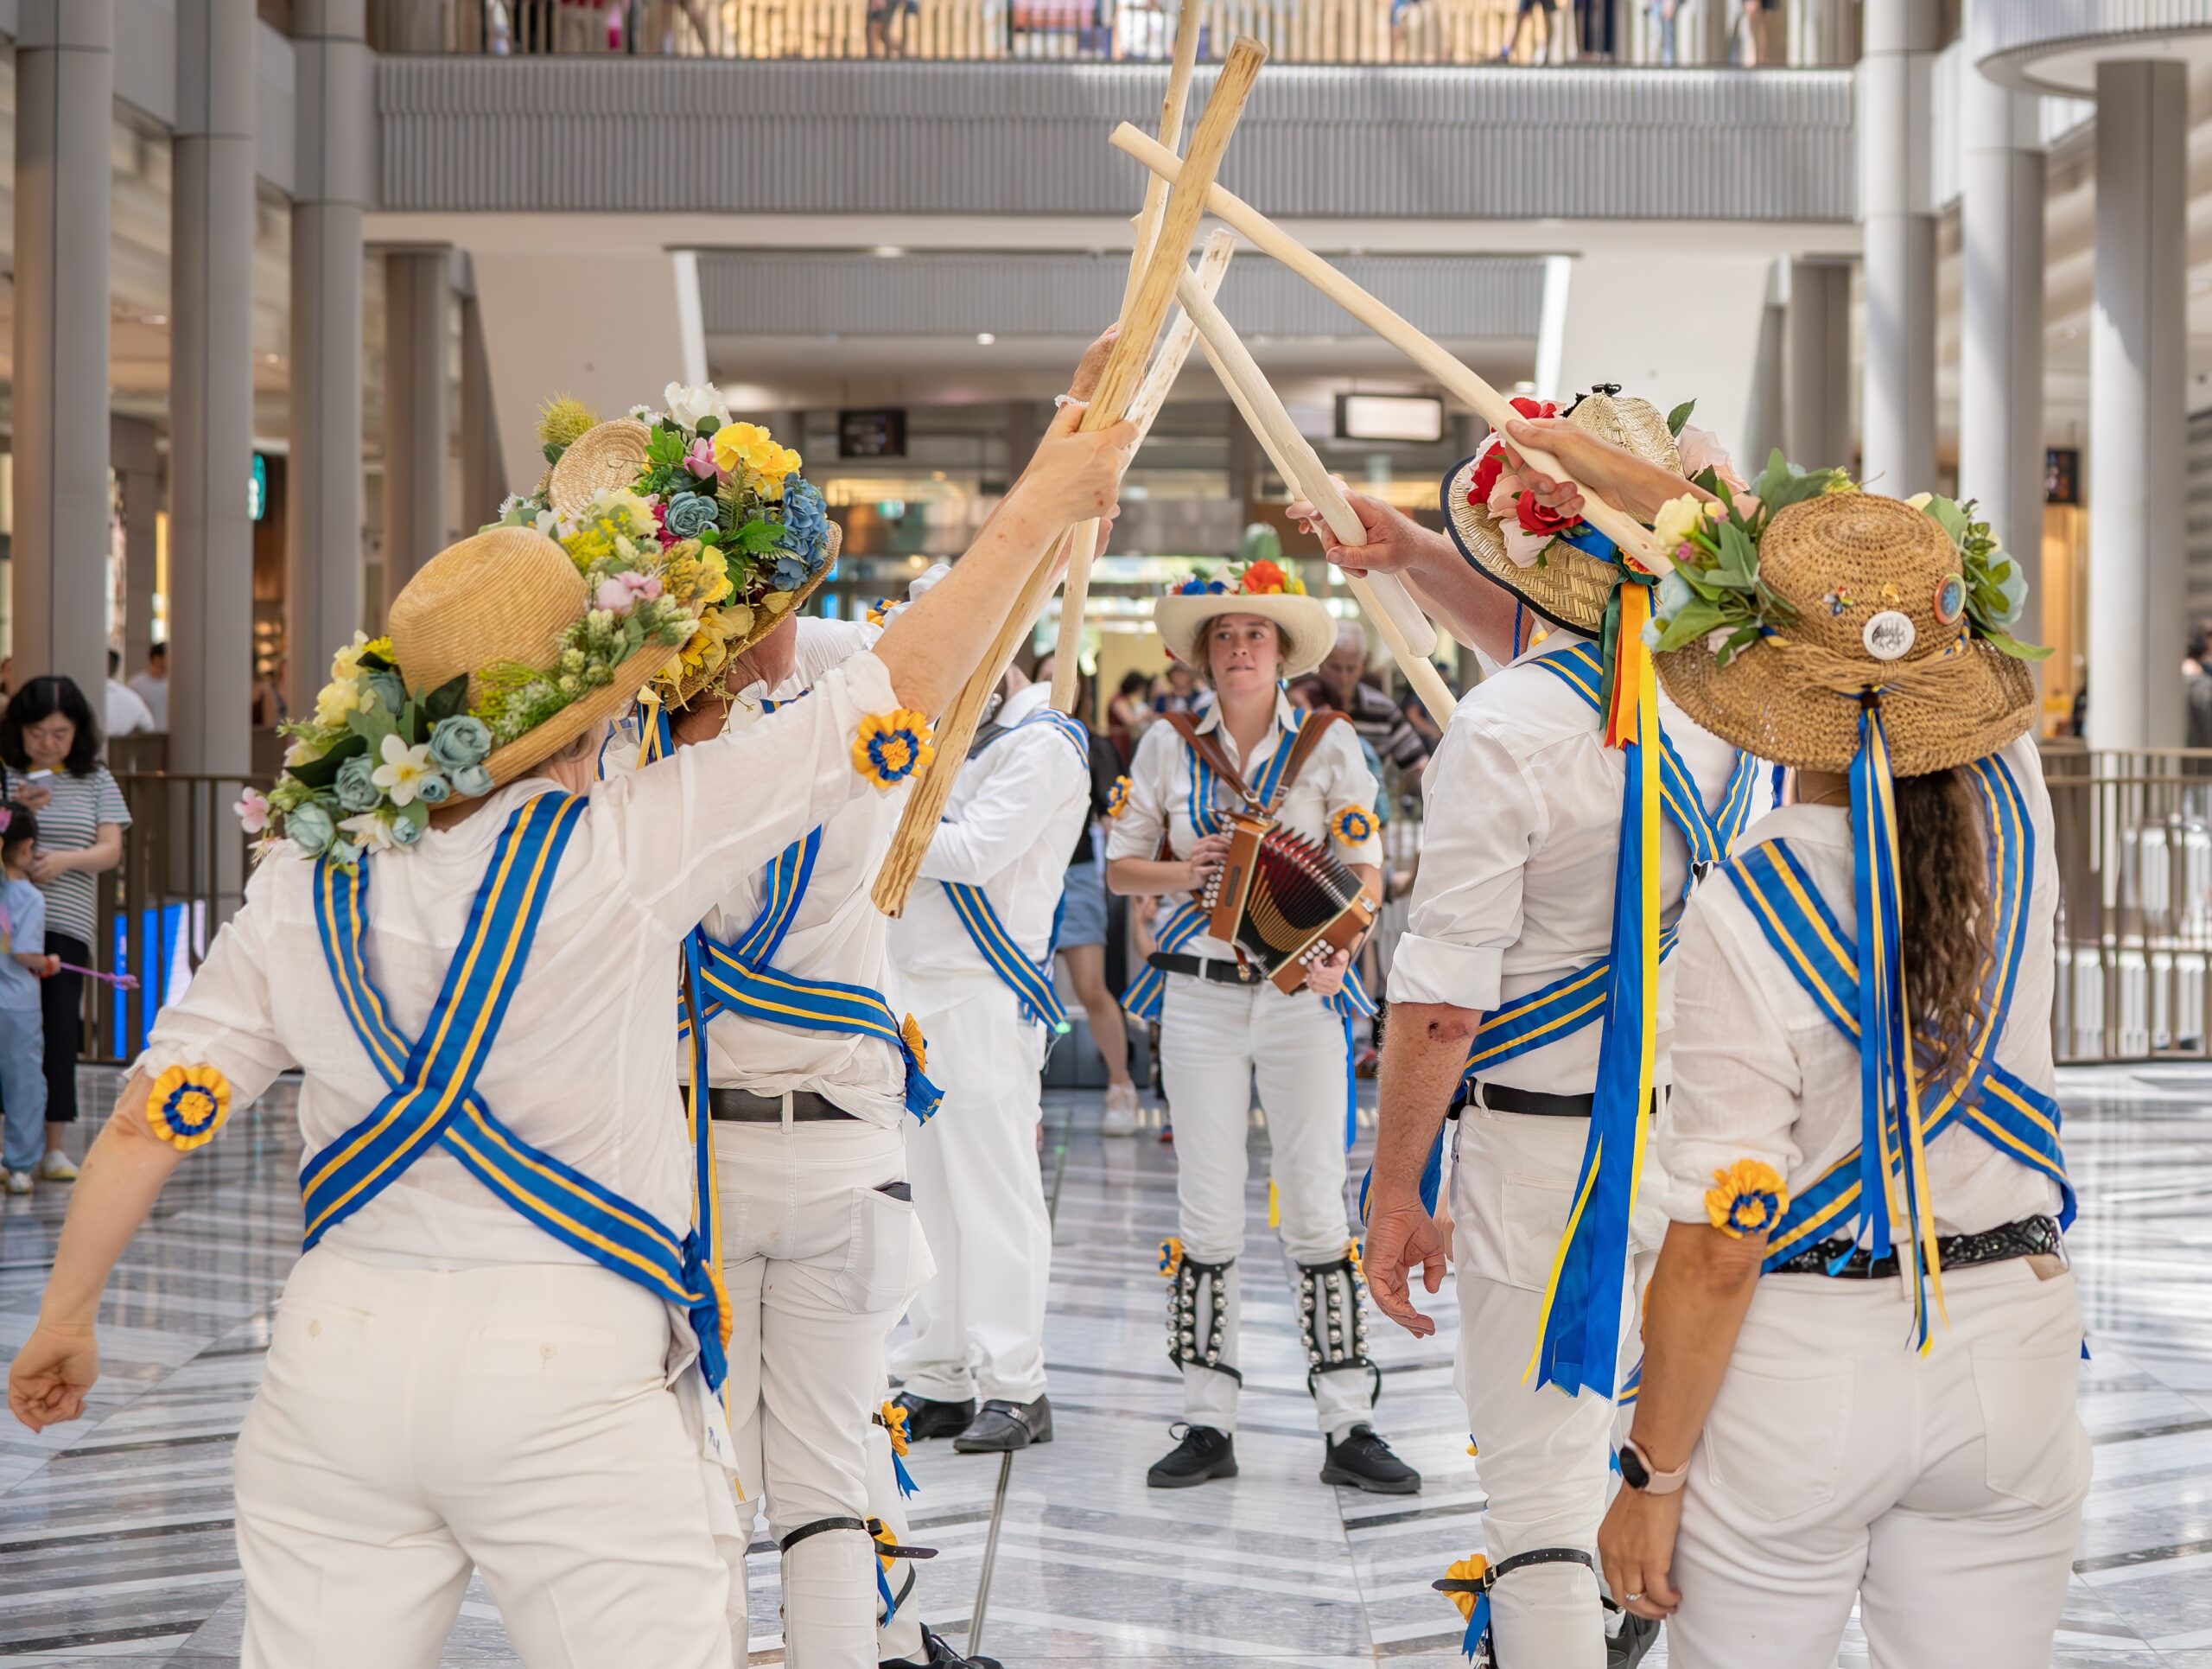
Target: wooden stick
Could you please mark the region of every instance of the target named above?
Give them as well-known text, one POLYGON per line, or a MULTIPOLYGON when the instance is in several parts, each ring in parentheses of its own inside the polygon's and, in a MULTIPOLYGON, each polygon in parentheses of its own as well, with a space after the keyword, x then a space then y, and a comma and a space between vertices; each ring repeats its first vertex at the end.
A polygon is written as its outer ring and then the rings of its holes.
MULTIPOLYGON (((1064 585, 1062 609, 1056 640, 1052 704, 1065 714, 1073 711, 1080 674, 1079 658, 1092 564, 1101 545, 1093 529, 1091 537, 1077 538, 1064 585)), ((1196 0, 1183 0, 1179 10, 1173 62, 1159 129, 1159 141, 1172 151, 1180 152, 1189 87, 1194 70, 1201 30, 1200 10, 1196 0)), ((1156 174, 1148 174, 1143 204, 1133 221, 1133 245, 1120 315, 1125 318, 1130 315, 1161 226, 1168 193, 1167 182, 1156 174)))
MULTIPOLYGON (((1255 245, 1330 297, 1424 369, 1450 392, 1502 432, 1517 414, 1488 382, 1392 309, 1292 239, 1262 214, 1217 185, 1210 186, 1205 206, 1255 245)), ((1610 538, 1621 551, 1653 573, 1671 572, 1672 563, 1640 523, 1593 494, 1586 494, 1585 519, 1610 538)), ((1111 136, 1111 144, 1173 182, 1179 181, 1187 165, 1126 122, 1111 136)), ((1533 466, 1561 479, 1569 476, 1547 452, 1516 444, 1516 449, 1533 466)))
MULTIPOLYGON (((1355 549, 1367 543, 1365 528, 1294 422, 1246 347, 1213 303, 1186 283, 1180 293, 1184 309, 1195 322, 1209 359, 1278 473, 1324 517, 1342 545, 1355 549)), ((1440 728, 1448 724, 1458 703, 1426 653, 1418 650, 1378 593, 1403 587, 1394 575, 1346 576, 1353 594, 1377 628, 1403 673, 1440 728)), ((1415 605, 1412 608, 1433 645, 1435 631, 1415 605)))
MULTIPOLYGON (((1242 36, 1235 42, 1195 129, 1188 157, 1179 163, 1191 188, 1173 191, 1135 298, 1120 320, 1120 332, 1079 427, 1085 433, 1110 426, 1124 418, 1168 313, 1206 204, 1206 194, 1267 55, 1259 42, 1242 36)), ((1025 586, 998 639, 936 729, 934 759, 914 786, 879 874, 871 896, 880 911, 901 914, 984 708, 1051 591, 1060 558, 1058 550, 1025 586)))

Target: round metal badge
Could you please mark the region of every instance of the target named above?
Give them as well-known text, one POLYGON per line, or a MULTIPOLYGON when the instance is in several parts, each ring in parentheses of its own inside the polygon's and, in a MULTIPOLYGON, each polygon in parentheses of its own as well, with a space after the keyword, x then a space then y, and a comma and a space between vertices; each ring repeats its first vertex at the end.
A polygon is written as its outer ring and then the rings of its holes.
POLYGON ((1869 618, 1863 629, 1862 640, 1867 653, 1877 659, 1887 662, 1899 659, 1910 652, 1917 634, 1910 617, 1898 610, 1884 610, 1869 618))
POLYGON ((1949 573, 1940 581, 1936 591, 1933 606, 1934 613, 1938 622, 1946 626, 1955 624, 1964 613, 1966 602, 1966 587, 1962 576, 1949 573))

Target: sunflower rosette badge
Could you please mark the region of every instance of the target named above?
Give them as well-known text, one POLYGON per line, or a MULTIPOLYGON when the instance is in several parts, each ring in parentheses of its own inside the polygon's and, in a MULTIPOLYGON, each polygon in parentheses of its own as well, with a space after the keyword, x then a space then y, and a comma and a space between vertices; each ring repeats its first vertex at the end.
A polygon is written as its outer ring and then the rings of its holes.
POLYGON ((697 633, 683 647, 680 665, 658 681, 662 695, 679 704, 696 693, 737 654, 769 630, 820 582, 835 561, 838 541, 821 492, 801 475, 802 457, 760 424, 734 420, 715 388, 671 383, 664 392, 664 410, 634 406, 625 417, 603 422, 579 400, 556 396, 541 411, 539 435, 550 470, 537 489, 502 506, 502 524, 537 527, 566 542, 579 534, 588 500, 613 484, 635 500, 673 564, 690 560, 710 564, 720 583, 700 606, 697 633))

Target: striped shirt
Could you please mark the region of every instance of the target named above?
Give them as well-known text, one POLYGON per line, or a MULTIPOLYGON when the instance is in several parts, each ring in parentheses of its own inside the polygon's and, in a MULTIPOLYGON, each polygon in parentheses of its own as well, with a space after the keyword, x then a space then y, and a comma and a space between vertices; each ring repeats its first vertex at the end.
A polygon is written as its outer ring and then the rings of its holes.
MULTIPOLYGON (((39 850, 48 852, 79 852, 94 844, 104 823, 128 826, 132 820, 117 780, 104 765, 95 765, 89 774, 79 777, 59 770, 34 782, 13 767, 0 767, 10 802, 28 788, 42 786, 51 793, 51 802, 36 811, 39 850)), ((47 904, 46 932, 73 937, 89 946, 95 946, 99 876, 82 871, 67 871, 40 885, 47 904)))

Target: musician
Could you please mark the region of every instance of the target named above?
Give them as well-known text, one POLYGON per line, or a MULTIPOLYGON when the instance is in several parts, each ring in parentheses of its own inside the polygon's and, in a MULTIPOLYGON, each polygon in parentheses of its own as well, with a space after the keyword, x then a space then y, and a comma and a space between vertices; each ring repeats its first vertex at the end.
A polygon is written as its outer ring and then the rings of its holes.
MULTIPOLYGON (((1302 988, 1286 993, 1205 928, 1206 912, 1187 900, 1159 928, 1159 949, 1123 999, 1134 1015, 1160 1021, 1163 1081, 1175 1115, 1179 1232, 1161 1247, 1161 1271, 1170 1282, 1170 1354, 1183 1375, 1185 1420, 1176 1448, 1147 1471, 1149 1486, 1182 1488, 1237 1473, 1234 1443, 1240 1375, 1238 1260, 1243 1253, 1249 1089, 1255 1076, 1267 1118, 1281 1242, 1298 1269, 1299 1303, 1319 1426, 1326 1443, 1322 1481, 1387 1494, 1417 1492, 1421 1475, 1395 1456, 1369 1421, 1381 1376, 1365 1353, 1360 1276, 1347 1220, 1345 1194, 1352 1020, 1373 1011, 1342 952, 1313 965, 1302 988)), ((1185 895, 1201 890, 1229 850, 1223 815, 1249 808, 1240 787, 1285 830, 1332 849, 1373 899, 1380 895, 1374 778, 1353 732, 1338 717, 1296 710, 1282 694, 1282 680, 1312 672, 1335 644, 1336 624, 1321 602, 1294 590, 1276 564, 1255 561, 1223 579, 1196 578, 1155 602, 1154 623, 1171 654, 1211 684, 1215 700, 1197 717, 1176 714, 1147 729, 1132 766, 1128 802, 1109 837, 1109 886, 1125 895, 1185 895)))
POLYGON ((2059 1233, 2073 1207, 2058 1137, 2051 1037, 2056 881, 2051 810, 2033 736, 2036 689, 2010 635, 2020 589, 1993 608, 2005 557, 1955 505, 1846 494, 1815 499, 1753 520, 1761 592, 1788 606, 1787 640, 1761 640, 1723 666, 1699 643, 1659 657, 1667 687, 1707 729, 1796 768, 1795 803, 1761 819, 1684 914, 1676 969, 1675 1093, 1660 1118, 1653 1150, 1669 1222, 1644 1315, 1645 1370, 1617 1498, 1599 1537, 1608 1580, 1635 1611, 1668 1619, 1669 1662, 1701 1669, 1757 1659, 1785 1669, 1832 1664, 1855 1598, 1872 1659, 1891 1665, 2050 1663, 2092 1468, 2076 1402, 2083 1322, 2059 1233), (1930 1131, 1883 1165, 1880 1132, 1916 1111, 1930 1131), (1870 1002, 1922 1067, 1909 1084, 1868 1016, 1870 1002))
MULTIPOLYGON (((1447 1107, 1460 1095, 1452 1182, 1460 1322, 1457 1373, 1488 1500, 1484 1520, 1489 1611, 1500 1662, 1594 1669, 1606 1661, 1608 1629, 1652 1632, 1602 1613, 1592 1554, 1609 1486, 1614 1398, 1635 1361, 1631 1258, 1637 1121, 1666 1080, 1667 987, 1617 930, 1616 876, 1624 877, 1638 932, 1647 889, 1660 925, 1678 914, 1693 864, 1724 851, 1755 768, 1661 700, 1651 715, 1666 740, 1638 757, 1680 761, 1650 789, 1605 735, 1606 671, 1598 647, 1621 575, 1610 545, 1580 523, 1571 492, 1546 513, 1511 454, 1494 443, 1446 479, 1445 500, 1460 570, 1485 577, 1554 627, 1549 639, 1476 687, 1460 704, 1426 774, 1424 847, 1407 929, 1394 956, 1366 1258, 1378 1305, 1418 1335, 1434 1331, 1409 1300, 1407 1273, 1423 1264, 1427 1290, 1440 1286, 1446 1249, 1421 1191, 1447 1107), (1655 846, 1630 790, 1664 802, 1655 846)), ((1602 393, 1585 398, 1548 441, 1570 454, 1593 436, 1625 443, 1618 468, 1656 506, 1685 489, 1673 435, 1651 405, 1602 393)), ((1630 653, 1643 649, 1633 615, 1618 634, 1630 653)))
POLYGON ((943 1109, 912 1141, 913 1190, 938 1268, 913 1303, 914 1337, 893 1354, 910 1437, 950 1436, 961 1452, 1016 1450, 1053 1436, 1042 1347, 1052 1233, 1037 1160, 1042 1067, 1050 1044, 1070 1026, 1052 981, 1052 940, 1070 850, 1089 812, 1089 736, 1080 724, 1049 706, 1050 689, 1008 669, 994 713, 978 732, 890 943, 903 993, 930 1042, 931 1071, 945 1093, 943 1109))
POLYGON ((1109 507, 1134 434, 1126 425, 1080 437, 1059 432, 954 576, 799 704, 586 795, 609 723, 685 644, 709 595, 649 537, 571 551, 525 527, 491 529, 433 558, 393 602, 391 637, 341 650, 317 728, 272 797, 285 826, 186 993, 165 1010, 77 1183, 36 1326, 10 1366, 10 1407, 33 1430, 79 1417, 98 1371, 94 1319, 108 1275, 184 1152, 297 1065, 309 1244, 286 1285, 265 1375, 237 1444, 238 1532, 246 1591, 245 1665, 430 1669, 479 1568, 524 1661, 728 1669, 728 1574, 712 1537, 728 1487, 702 1488, 702 1452, 728 1453, 706 1386, 719 1374, 728 1309, 709 1273, 712 1193, 702 1199, 678 1103, 670 975, 698 920, 760 862, 875 785, 855 768, 855 742, 880 716, 944 707, 1002 623, 1010 600, 1068 521, 1109 507), (373 758, 340 738, 392 726, 373 758), (480 674, 543 668, 526 683, 480 674))

